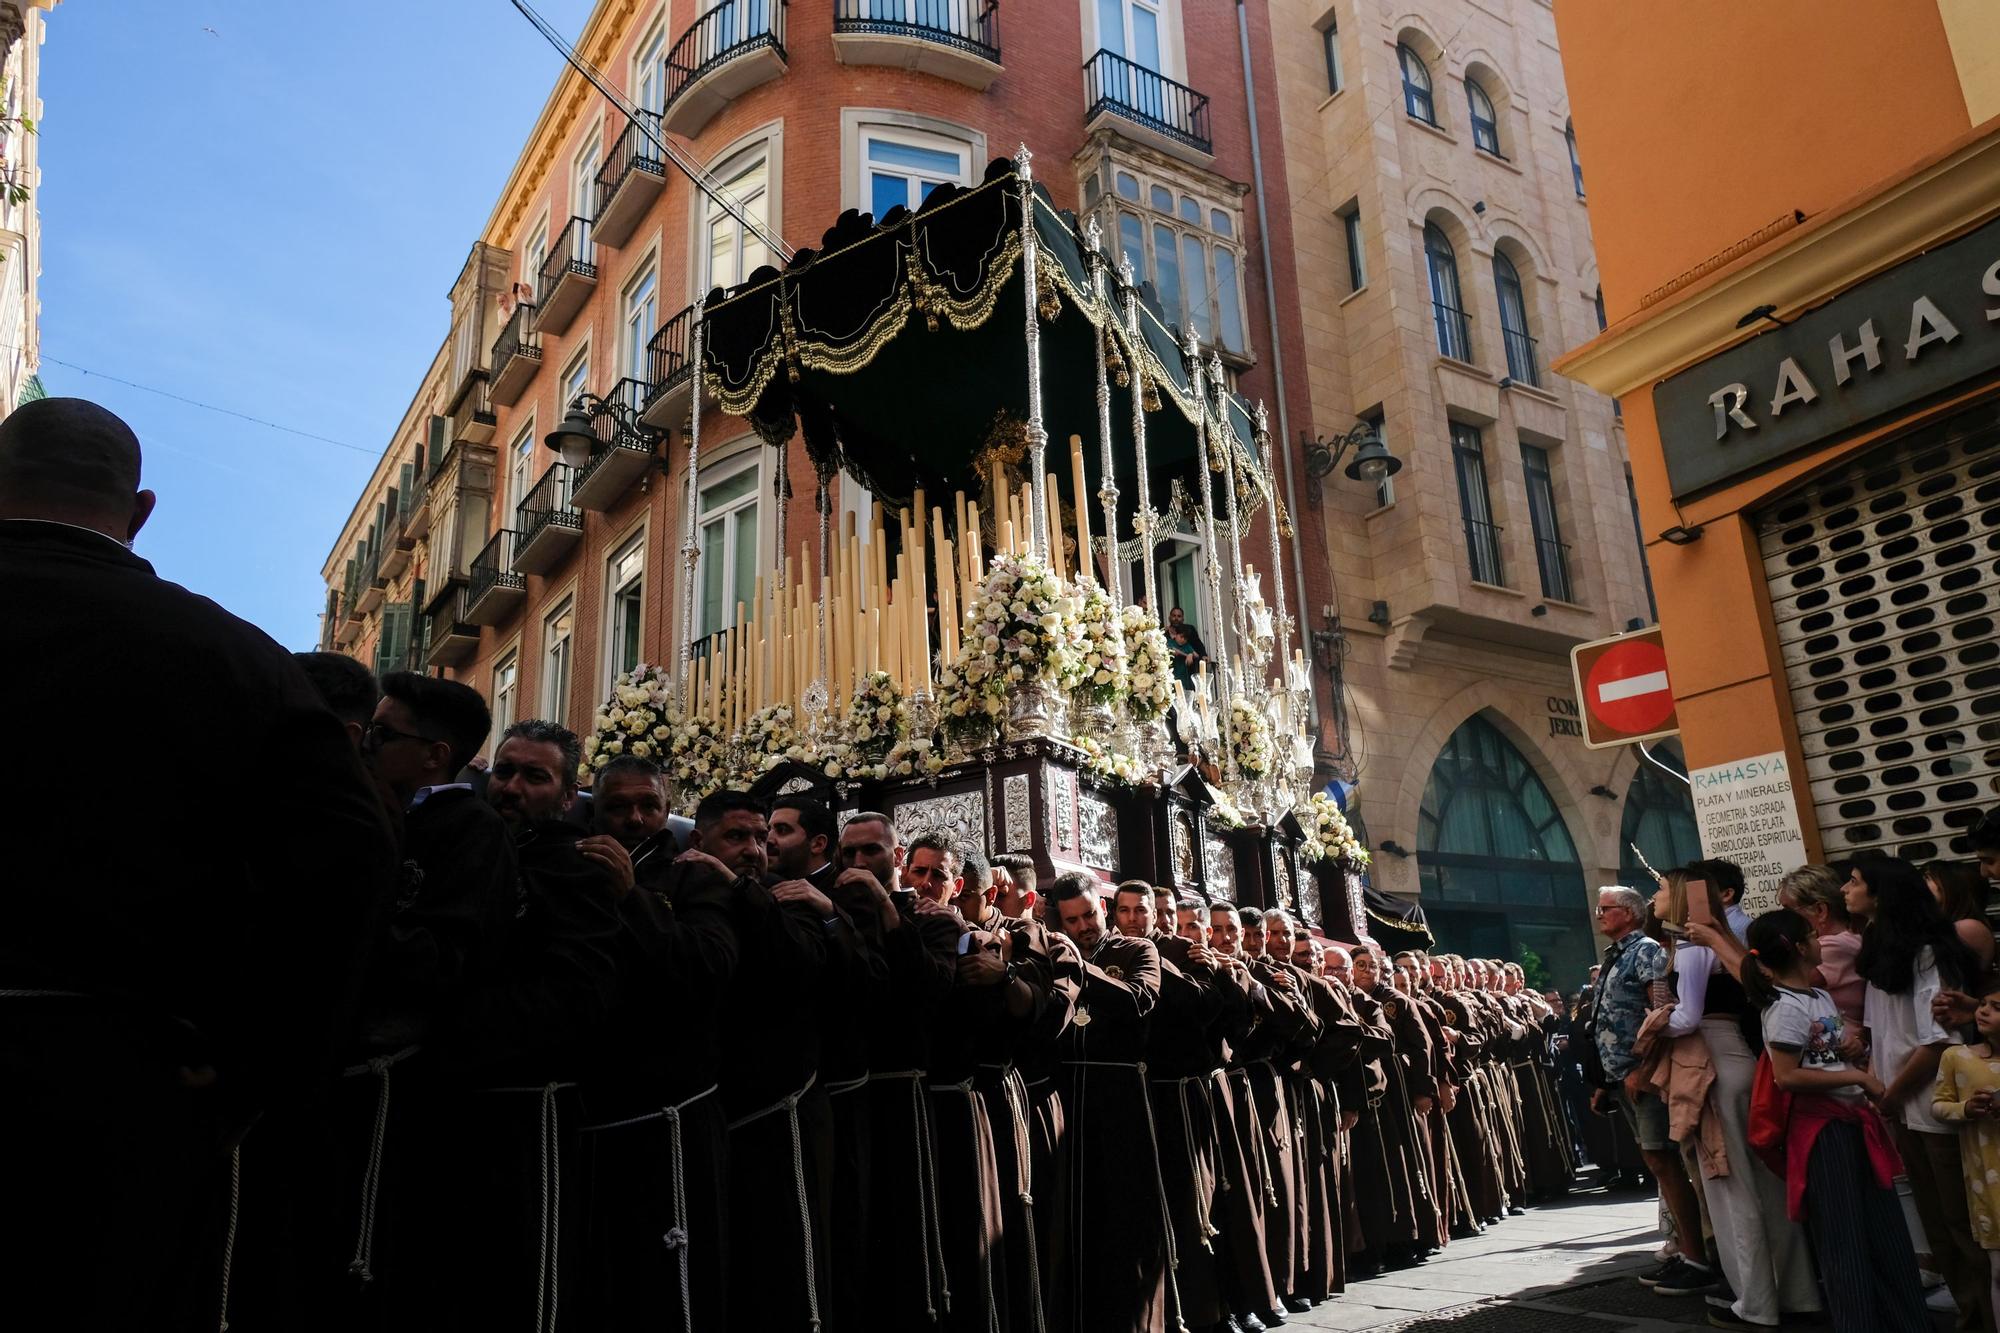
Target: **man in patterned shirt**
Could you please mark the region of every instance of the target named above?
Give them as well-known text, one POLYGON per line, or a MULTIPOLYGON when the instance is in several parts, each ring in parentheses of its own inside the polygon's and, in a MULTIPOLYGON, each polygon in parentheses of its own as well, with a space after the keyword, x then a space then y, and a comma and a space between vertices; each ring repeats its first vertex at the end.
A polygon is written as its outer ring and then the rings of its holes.
POLYGON ((1616 1088, 1601 1089, 1593 1096, 1593 1108, 1606 1113, 1613 1097, 1628 1124, 1671 1215, 1682 1252, 1639 1280, 1665 1294, 1690 1294, 1711 1288, 1717 1279, 1706 1257, 1697 1202, 1670 1134, 1666 1104, 1641 1083, 1640 1060, 1634 1049, 1640 1027, 1654 1003, 1653 984, 1664 981, 1671 969, 1665 949, 1641 930, 1646 910, 1644 898, 1630 887, 1608 886, 1599 889, 1596 915, 1600 931, 1610 939, 1595 988, 1591 1032, 1606 1078, 1623 1080, 1616 1088))

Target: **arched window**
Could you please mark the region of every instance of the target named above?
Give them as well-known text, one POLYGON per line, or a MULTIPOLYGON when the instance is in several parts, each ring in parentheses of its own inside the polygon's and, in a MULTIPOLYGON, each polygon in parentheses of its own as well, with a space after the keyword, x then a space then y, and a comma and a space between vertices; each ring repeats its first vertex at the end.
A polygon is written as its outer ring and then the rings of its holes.
POLYGON ((1465 81, 1474 147, 1496 157, 1501 157, 1496 118, 1492 102, 1480 84, 1469 76, 1465 81))
POLYGON ((1620 882, 1650 893, 1652 882, 1639 858, 1663 872, 1703 856, 1684 761, 1677 741, 1667 740, 1648 746, 1653 758, 1682 776, 1676 778, 1642 756, 1626 796, 1619 837, 1620 882))
POLYGON ((1516 959, 1531 951, 1566 990, 1579 982, 1593 955, 1584 876, 1575 846, 1550 793, 1517 748, 1484 716, 1474 715, 1453 732, 1432 768, 1419 812, 1417 857, 1423 906, 1443 950, 1516 959))
POLYGON ((1584 197, 1585 192, 1577 145, 1577 140, 1572 121, 1565 121, 1565 138, 1572 171, 1575 194, 1580 198, 1584 197))
POLYGON ((1409 116, 1433 126, 1437 124, 1433 96, 1431 76, 1421 57, 1407 44, 1399 43, 1397 47, 1406 111, 1409 116))
POLYGON ((1504 254, 1496 250, 1492 261, 1499 312, 1509 376, 1515 381, 1531 386, 1539 385, 1535 341, 1529 332, 1524 289, 1515 266, 1504 254))
POLYGON ((1423 232, 1439 354, 1462 361, 1470 361, 1468 327, 1462 299, 1454 248, 1436 223, 1426 223, 1423 232))

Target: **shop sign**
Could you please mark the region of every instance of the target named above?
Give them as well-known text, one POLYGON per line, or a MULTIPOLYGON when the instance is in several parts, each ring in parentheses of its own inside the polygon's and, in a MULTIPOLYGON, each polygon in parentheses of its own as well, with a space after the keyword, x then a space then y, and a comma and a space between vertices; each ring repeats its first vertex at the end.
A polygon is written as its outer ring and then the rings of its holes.
POLYGON ((1806 863, 1806 853, 1787 757, 1780 751, 1689 771, 1691 792, 1704 858, 1731 860, 1743 869, 1746 885, 1742 906, 1752 915, 1778 907, 1777 884, 1786 873, 1806 863))
POLYGON ((2000 220, 1859 284, 1812 311, 1664 380, 1653 393, 1671 491, 1677 499, 1724 482, 2000 367, 2000 220))

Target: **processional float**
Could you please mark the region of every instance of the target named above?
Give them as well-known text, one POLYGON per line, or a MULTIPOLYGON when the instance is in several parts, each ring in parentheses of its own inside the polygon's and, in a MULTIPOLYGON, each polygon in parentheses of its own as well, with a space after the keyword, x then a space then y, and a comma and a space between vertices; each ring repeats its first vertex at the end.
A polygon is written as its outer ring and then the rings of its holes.
POLYGON ((696 305, 677 663, 621 676, 585 741, 591 767, 632 752, 661 762, 683 807, 720 785, 816 794, 839 810, 883 809, 906 836, 940 826, 991 853, 1031 854, 1045 877, 1066 871, 1143 879, 1215 901, 1290 908, 1337 939, 1366 938, 1359 874, 1368 860, 1333 801, 1311 791, 1311 677, 1285 608, 1281 543, 1292 534, 1272 476, 1264 409, 1229 393, 1220 358, 1169 328, 1125 263, 1112 270, 1094 219, 1081 227, 1034 185, 1026 149, 991 164, 977 187, 939 186, 917 210, 844 214, 821 245, 696 305), (800 432, 812 464, 819 537, 761 569, 723 632, 697 637, 701 416, 710 406, 745 420, 776 454, 780 532, 792 493, 785 447, 800 432), (1176 530, 1200 536, 1208 661, 1190 686, 1174 682, 1161 625, 1154 552, 1176 530), (843 473, 875 497, 869 514, 834 517, 831 482, 843 473), (1259 527, 1268 546, 1275 610, 1242 550, 1259 527), (1050 422, 1065 428, 1068 456, 1052 471, 1050 422))

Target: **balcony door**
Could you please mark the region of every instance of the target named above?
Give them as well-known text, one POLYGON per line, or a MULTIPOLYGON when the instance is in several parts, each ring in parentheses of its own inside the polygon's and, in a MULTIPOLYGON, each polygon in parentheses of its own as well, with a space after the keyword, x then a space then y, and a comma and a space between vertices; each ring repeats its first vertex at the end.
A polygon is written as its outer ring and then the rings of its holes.
MULTIPOLYGON (((705 235, 703 291, 734 286, 744 281, 753 270, 770 262, 770 252, 758 234, 710 198, 704 197, 704 227, 705 235)), ((741 158, 717 171, 727 195, 732 198, 741 214, 762 229, 769 228, 769 159, 761 145, 748 158, 741 158)))
POLYGON ((502 520, 504 526, 519 529, 519 507, 527 498, 530 488, 535 484, 536 440, 534 423, 531 419, 516 438, 510 454, 506 506, 502 520))
POLYGON ((710 9, 716 15, 708 37, 697 54, 702 59, 708 59, 769 30, 769 0, 724 0, 710 9))
POLYGON ((666 29, 663 24, 652 32, 643 44, 634 65, 633 76, 634 102, 637 108, 649 114, 656 130, 665 107, 667 92, 667 66, 668 41, 666 29))
POLYGON ((623 372, 626 377, 643 380, 648 372, 647 346, 656 329, 658 320, 657 283, 656 271, 650 268, 628 288, 625 297, 624 335, 622 341, 623 372))
POLYGON ((1130 66, 1113 66, 1099 70, 1105 95, 1155 120, 1165 120, 1165 93, 1160 77, 1166 74, 1163 39, 1164 15, 1161 0, 1096 0, 1100 47, 1130 62, 1130 66))
POLYGON ((733 626, 736 602, 754 600, 755 581, 760 570, 761 451, 753 451, 734 466, 724 465, 720 479, 704 480, 700 495, 700 547, 697 583, 700 596, 700 621, 694 637, 703 638, 733 626))
POLYGON ((967 184, 971 176, 971 145, 939 136, 904 132, 869 131, 863 135, 864 169, 870 209, 878 220, 897 205, 914 210, 942 183, 967 184))

